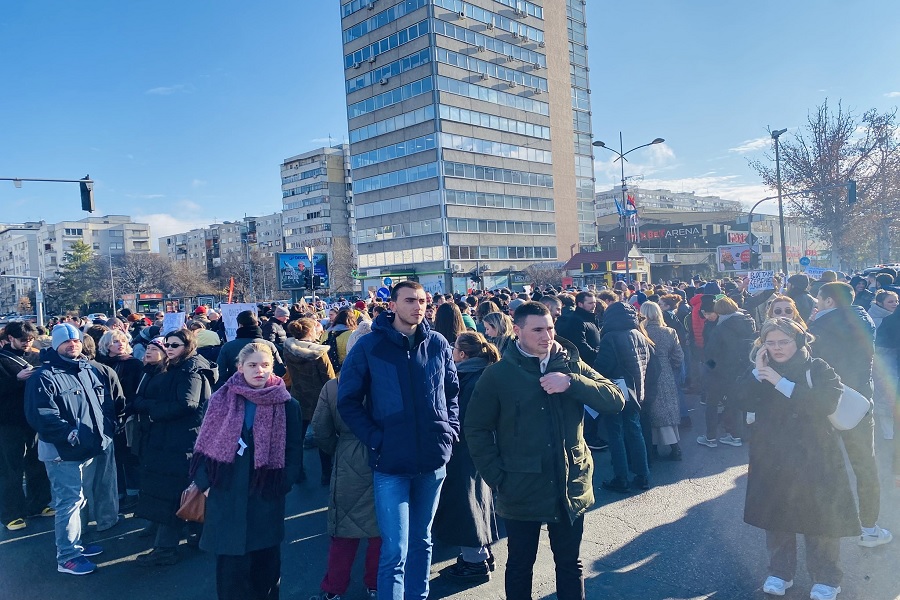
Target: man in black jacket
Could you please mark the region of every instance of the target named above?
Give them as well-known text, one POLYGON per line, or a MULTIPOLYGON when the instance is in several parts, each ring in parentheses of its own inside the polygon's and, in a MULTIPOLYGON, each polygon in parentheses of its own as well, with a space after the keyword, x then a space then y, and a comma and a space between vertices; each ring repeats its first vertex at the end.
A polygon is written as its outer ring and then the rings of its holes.
POLYGON ((25 518, 32 515, 53 516, 53 510, 47 507, 51 499, 49 481, 43 465, 38 458, 35 431, 29 426, 25 416, 24 396, 26 381, 36 372, 25 359, 25 355, 30 349, 37 332, 35 327, 29 322, 14 321, 6 325, 3 338, 6 344, 0 351, 0 521, 10 531, 26 528, 25 518), (23 474, 26 481, 26 489, 23 493, 23 474))
POLYGON ((597 301, 593 293, 588 291, 581 291, 575 297, 576 305, 574 311, 564 311, 556 323, 557 330, 560 335, 574 344, 578 348, 581 359, 591 366, 596 358, 600 343, 600 333, 595 321, 595 310, 597 301))
MULTIPOLYGON (((852 304, 854 292, 850 285, 841 282, 825 283, 818 292, 818 311, 808 330, 816 337, 812 347, 812 355, 824 359, 840 377, 843 384, 857 391, 871 400, 873 396, 872 374, 874 350, 874 323, 862 308, 852 304)), ((841 432, 847 454, 856 477, 859 502, 859 514, 862 530, 858 544, 865 547, 873 547, 891 542, 892 536, 890 532, 878 526, 876 522, 880 511, 880 487, 874 450, 874 419, 871 412, 853 429, 841 432)))
POLYGON ((808 292, 810 285, 809 277, 803 273, 799 273, 788 277, 786 295, 793 299, 802 318, 808 323, 813 310, 816 306, 816 299, 811 296, 808 292))
POLYGON ((281 353, 287 336, 284 327, 288 321, 290 314, 289 309, 279 306, 274 309, 273 316, 266 321, 262 328, 263 339, 274 343, 281 353))

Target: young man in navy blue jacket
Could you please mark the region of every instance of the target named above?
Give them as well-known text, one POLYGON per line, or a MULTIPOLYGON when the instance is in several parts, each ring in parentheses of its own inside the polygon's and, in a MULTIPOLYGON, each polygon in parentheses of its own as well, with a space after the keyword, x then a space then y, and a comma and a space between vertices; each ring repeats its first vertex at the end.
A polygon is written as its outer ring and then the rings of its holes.
POLYGON ((389 312, 380 314, 373 324, 371 334, 361 337, 343 362, 337 404, 340 415, 352 431, 369 449, 374 478, 376 512, 382 536, 378 578, 378 598, 394 600, 427 599, 432 551, 431 528, 453 444, 459 437, 458 380, 448 341, 423 323, 427 298, 423 287, 416 282, 404 281, 393 287, 389 312))

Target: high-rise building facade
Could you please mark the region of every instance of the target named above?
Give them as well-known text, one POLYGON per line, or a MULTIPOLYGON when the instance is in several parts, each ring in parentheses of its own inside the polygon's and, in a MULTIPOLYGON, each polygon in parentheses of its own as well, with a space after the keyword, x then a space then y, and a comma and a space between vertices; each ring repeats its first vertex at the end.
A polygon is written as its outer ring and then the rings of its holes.
POLYGON ((593 235, 593 193, 584 19, 582 1, 558 2, 512 0, 352 0, 341 5, 353 197, 357 233, 358 263, 366 287, 380 284, 382 276, 414 276, 433 292, 470 288, 467 272, 518 270, 540 261, 555 261, 582 239, 580 221, 586 221, 585 236, 593 235), (587 209, 579 211, 579 197, 587 209))
MULTIPOLYGON (((729 200, 716 196, 700 196, 692 192, 674 192, 663 189, 650 189, 634 187, 628 189, 627 193, 633 195, 639 211, 648 210, 698 212, 708 212, 723 211, 740 212, 742 208, 741 202, 734 200, 729 200)), ((620 187, 596 193, 596 213, 598 217, 617 214, 616 202, 622 205, 622 192, 620 187)))

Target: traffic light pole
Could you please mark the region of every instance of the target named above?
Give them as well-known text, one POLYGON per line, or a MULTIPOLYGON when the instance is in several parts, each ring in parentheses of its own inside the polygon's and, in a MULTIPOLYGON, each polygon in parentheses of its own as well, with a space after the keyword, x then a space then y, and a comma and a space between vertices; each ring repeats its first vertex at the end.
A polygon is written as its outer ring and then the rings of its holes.
POLYGON ((81 190, 82 209, 88 212, 94 212, 93 186, 94 181, 86 174, 85 178, 76 180, 66 179, 27 178, 10 178, 0 177, 0 181, 12 181, 16 188, 21 188, 24 181, 35 182, 79 183, 81 190))

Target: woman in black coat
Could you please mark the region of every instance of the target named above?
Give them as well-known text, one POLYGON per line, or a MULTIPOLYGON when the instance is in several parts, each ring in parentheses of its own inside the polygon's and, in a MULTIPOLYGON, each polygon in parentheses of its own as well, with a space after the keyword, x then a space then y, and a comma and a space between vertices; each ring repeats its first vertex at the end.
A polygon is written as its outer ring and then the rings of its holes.
POLYGON ((860 524, 841 449, 840 437, 827 417, 836 410, 842 391, 841 381, 832 368, 821 359, 811 359, 809 351, 810 338, 803 326, 787 318, 776 318, 765 321, 750 357, 756 367, 739 379, 730 400, 741 410, 755 412, 744 517, 745 522, 765 530, 769 559, 769 575, 762 590, 768 594, 781 595, 792 585, 796 567, 796 534, 805 534, 807 568, 814 584, 810 597, 816 599, 834 598, 840 590, 842 574, 839 564, 840 537, 858 536, 860 524))
MULTIPOLYGON (((141 434, 140 451, 142 486, 136 515, 159 524, 153 550, 137 557, 138 564, 149 566, 171 565, 178 561, 177 548, 184 524, 175 514, 179 507, 181 494, 190 484, 189 472, 191 455, 206 405, 217 377, 217 366, 196 354, 194 336, 189 330, 177 330, 166 335, 164 343, 168 364, 165 372, 151 377, 149 381, 142 384, 136 403, 136 413, 146 417, 149 425, 141 434)), ((154 340, 148 347, 148 352, 158 343, 154 340)))
MULTIPOLYGON (((433 526, 433 535, 446 544, 460 546, 461 552, 456 563, 444 571, 447 576, 472 581, 487 581, 494 566, 490 545, 500 539, 493 509, 493 497, 490 488, 476 471, 464 437, 453 446, 453 453, 448 465, 433 526)), ((460 407, 460 422, 464 422, 467 407, 477 382, 486 368, 500 360, 500 353, 481 333, 463 332, 455 340, 452 353, 460 383, 459 403, 460 407)))

